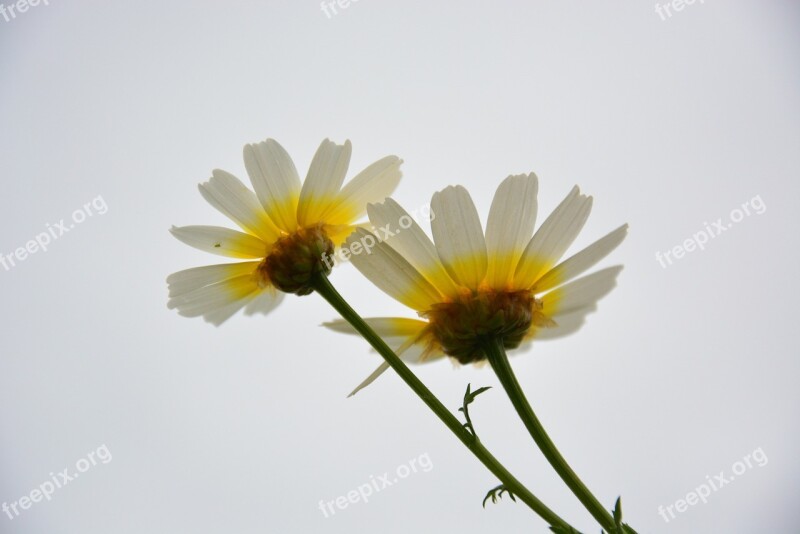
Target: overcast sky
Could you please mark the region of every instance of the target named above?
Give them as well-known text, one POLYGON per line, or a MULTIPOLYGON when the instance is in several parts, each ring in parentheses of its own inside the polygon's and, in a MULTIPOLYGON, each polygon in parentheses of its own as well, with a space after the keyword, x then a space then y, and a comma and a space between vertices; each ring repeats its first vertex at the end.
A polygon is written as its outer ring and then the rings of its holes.
MULTIPOLYGON (((621 493, 627 520, 641 533, 786 532, 797 530, 800 489, 796 325, 800 143, 800 4, 784 1, 699 0, 676 11, 668 2, 359 1, 335 10, 316 1, 44 2, 26 8, 0 1, 0 256, 6 258, 0 269, 0 504, 17 502, 66 469, 81 475, 12 518, 0 512, 0 533, 152 533, 545 532, 547 526, 520 503, 480 504, 496 481, 396 377, 388 373, 352 399, 344 397, 380 360, 362 341, 317 327, 336 315, 318 295, 288 299, 269 317, 235 317, 219 328, 167 309, 166 275, 220 260, 179 243, 167 231, 172 224, 232 224, 203 201, 196 188, 217 167, 246 179, 241 146, 273 137, 290 152, 302 176, 322 138, 354 143, 350 176, 389 153, 404 158, 404 177, 394 197, 411 211, 451 183, 469 189, 484 221, 496 186, 509 174, 536 172, 540 181, 540 214, 551 211, 575 183, 594 198, 594 210, 573 251, 627 221, 630 237, 601 266, 625 264, 617 286, 577 334, 512 355, 512 364, 541 419, 575 470, 609 509, 621 493), (326 518, 319 505, 412 462, 429 466, 326 518), (730 482, 667 521, 658 513, 721 472, 730 482), (42 233, 52 236, 46 250, 14 254, 42 233), (713 234, 701 248, 685 244, 701 232, 713 234)), ((483 441, 540 498, 586 533, 599 530, 534 447, 500 387, 480 396, 471 413, 483 441)), ((460 368, 443 360, 414 370, 454 412, 466 386, 499 385, 490 368, 460 368)), ((413 315, 345 265, 331 279, 364 315, 413 315)))

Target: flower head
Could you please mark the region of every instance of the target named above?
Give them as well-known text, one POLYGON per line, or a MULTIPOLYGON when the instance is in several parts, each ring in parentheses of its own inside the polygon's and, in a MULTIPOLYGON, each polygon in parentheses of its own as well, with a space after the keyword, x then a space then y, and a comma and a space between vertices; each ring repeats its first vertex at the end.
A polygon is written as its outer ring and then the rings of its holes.
MULTIPOLYGON (((534 233, 537 211, 538 179, 532 174, 510 176, 501 183, 492 202, 485 235, 474 202, 462 186, 451 186, 434 194, 431 202, 433 242, 416 223, 375 246, 369 254, 352 256, 352 263, 380 289, 417 312, 422 319, 396 318, 375 318, 367 320, 397 351, 403 359, 412 362, 425 362, 448 355, 463 364, 485 360, 482 344, 489 338, 500 339, 506 348, 526 347, 535 338, 554 338, 574 332, 596 306, 596 302, 613 288, 621 266, 612 267, 576 279, 619 245, 626 235, 627 225, 622 226, 564 261, 560 261, 583 227, 591 210, 592 198, 581 194, 577 185, 534 233)), ((376 228, 394 223, 408 214, 390 198, 367 207, 370 220, 376 228)), ((351 333, 352 329, 341 320, 325 324, 341 332, 351 333)), ((359 228, 347 241, 363 239, 367 231, 359 228)), ((383 365, 356 390, 366 386, 385 369, 383 365)))
POLYGON ((341 146, 326 139, 321 144, 312 161, 305 181, 302 185, 293 161, 281 145, 270 138, 263 142, 244 146, 244 163, 255 193, 233 175, 216 169, 209 180, 199 185, 200 193, 210 204, 237 224, 241 231, 212 226, 173 227, 171 231, 176 238, 193 247, 216 254, 249 261, 199 267, 177 272, 167 278, 170 299, 168 305, 188 317, 202 316, 208 321, 218 325, 244 307, 246 314, 270 312, 281 301, 283 293, 309 294, 311 277, 320 272, 328 273, 332 266, 328 259, 333 252, 356 227, 356 222, 364 216, 366 203, 382 200, 392 193, 399 182, 401 159, 388 155, 369 166, 343 186, 352 150, 350 141, 341 146))

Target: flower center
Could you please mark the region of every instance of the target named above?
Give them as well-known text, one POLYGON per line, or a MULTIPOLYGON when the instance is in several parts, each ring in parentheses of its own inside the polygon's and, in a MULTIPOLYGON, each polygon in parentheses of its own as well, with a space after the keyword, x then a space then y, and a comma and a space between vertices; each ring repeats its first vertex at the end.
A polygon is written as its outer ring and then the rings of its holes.
POLYGON ((489 291, 480 291, 474 294, 459 298, 455 301, 435 304, 432 309, 420 314, 429 320, 432 332, 445 353, 455 358, 462 364, 480 361, 486 358, 482 344, 492 338, 500 338, 507 349, 517 348, 532 326, 548 326, 554 324, 542 311, 543 307, 542 301, 535 298, 530 291, 503 292, 489 291))
POLYGON ((320 273, 329 274, 332 266, 330 260, 326 261, 334 253, 334 245, 321 226, 302 228, 279 239, 273 246, 264 260, 258 268, 259 274, 271 284, 281 291, 301 295, 307 295, 313 291, 312 283, 315 276, 320 273))

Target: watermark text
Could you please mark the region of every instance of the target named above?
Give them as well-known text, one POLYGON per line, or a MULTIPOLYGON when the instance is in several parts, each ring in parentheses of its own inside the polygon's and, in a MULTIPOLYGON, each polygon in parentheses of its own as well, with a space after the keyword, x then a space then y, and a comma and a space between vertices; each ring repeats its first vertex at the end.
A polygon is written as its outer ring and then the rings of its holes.
POLYGON ((704 251, 707 243, 727 231, 747 217, 754 215, 760 215, 764 213, 767 207, 760 195, 756 196, 743 203, 740 208, 735 208, 730 212, 728 221, 720 218, 710 224, 706 222, 703 223, 704 228, 684 240, 682 244, 676 245, 663 253, 658 250, 655 254, 656 259, 662 268, 666 268, 675 261, 684 258, 686 254, 697 250, 704 251))
POLYGON ((744 474, 755 467, 764 467, 769 461, 761 446, 733 464, 731 468, 732 474, 721 471, 714 476, 706 475, 706 481, 698 486, 692 491, 686 494, 685 498, 678 499, 672 504, 665 506, 661 505, 657 508, 659 514, 667 524, 676 518, 676 513, 680 514, 687 511, 689 507, 701 503, 705 504, 711 495, 735 480, 735 478, 744 474))
POLYGON ((360 502, 367 503, 373 495, 391 486, 415 473, 421 472, 426 473, 433 469, 433 464, 427 452, 397 467, 393 473, 387 472, 377 477, 370 475, 370 480, 357 488, 349 491, 345 494, 328 501, 320 500, 318 506, 325 518, 335 515, 337 510, 344 510, 349 506, 360 502))
POLYGON ((0 4, 0 13, 6 22, 9 22, 17 17, 17 15, 27 12, 30 7, 35 7, 41 4, 49 7, 49 0, 19 0, 8 5, 0 4))
POLYGON ((58 473, 50 472, 50 478, 31 491, 14 502, 3 502, 2 510, 9 520, 14 520, 24 511, 29 509, 35 504, 45 500, 50 501, 54 493, 72 482, 82 474, 98 464, 108 464, 112 459, 112 455, 104 443, 94 451, 89 452, 84 458, 78 459, 72 472, 68 466, 58 473))
POLYGON ((96 214, 103 215, 109 210, 103 196, 99 195, 71 213, 70 221, 61 220, 55 224, 45 223, 46 231, 40 233, 23 245, 18 247, 12 252, 7 254, 0 253, 0 265, 8 272, 19 263, 26 260, 30 256, 39 252, 46 252, 51 243, 67 233, 80 224, 96 214))

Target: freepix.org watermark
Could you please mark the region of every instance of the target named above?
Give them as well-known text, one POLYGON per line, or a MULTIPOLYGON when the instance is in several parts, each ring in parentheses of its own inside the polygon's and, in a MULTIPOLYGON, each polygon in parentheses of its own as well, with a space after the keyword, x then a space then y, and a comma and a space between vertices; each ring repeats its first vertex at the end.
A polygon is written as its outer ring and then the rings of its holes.
POLYGON ((690 507, 701 503, 705 504, 710 496, 739 477, 755 467, 764 467, 769 461, 761 446, 731 465, 732 474, 721 471, 713 477, 706 474, 706 481, 698 486, 684 497, 667 506, 660 505, 657 512, 667 523, 676 518, 676 513, 683 513, 690 507))
POLYGON ((14 19, 20 14, 27 12, 29 8, 38 6, 41 4, 49 7, 49 0, 19 0, 8 5, 0 3, 0 13, 6 22, 9 22, 14 19))
POLYGON ((72 212, 69 222, 63 219, 54 224, 45 223, 46 231, 40 233, 23 245, 16 248, 13 252, 6 254, 0 253, 0 265, 8 272, 19 263, 26 260, 29 256, 41 252, 46 252, 51 243, 66 234, 80 224, 95 215, 103 215, 108 211, 108 207, 101 194, 72 212))
POLYGON ((112 455, 104 443, 94 451, 89 452, 85 457, 78 460, 75 464, 74 471, 67 467, 57 473, 50 472, 50 478, 28 493, 12 503, 3 502, 2 510, 9 520, 14 520, 24 511, 28 510, 35 504, 45 500, 50 501, 56 490, 61 489, 75 480, 82 474, 99 464, 108 464, 112 459, 112 455))
POLYGON ((704 228, 684 240, 682 244, 676 245, 665 252, 656 251, 655 255, 656 259, 663 268, 673 264, 673 262, 683 258, 688 253, 698 250, 703 251, 710 240, 715 238, 727 231, 746 218, 754 215, 762 215, 766 210, 766 206, 760 195, 756 196, 741 204, 741 208, 735 208, 730 212, 728 221, 720 218, 710 224, 706 222, 703 223, 704 228))
POLYGON ((377 244, 410 228, 417 221, 424 219, 430 221, 434 220, 435 215, 429 205, 423 205, 409 214, 399 217, 395 225, 390 223, 382 227, 370 227, 371 235, 367 235, 357 240, 352 241, 349 245, 345 244, 335 250, 333 256, 323 252, 322 260, 330 270, 337 264, 345 262, 353 255, 358 255, 362 253, 371 254, 372 250, 377 244))
POLYGON ((337 7, 343 10, 349 8, 351 3, 355 3, 359 0, 336 0, 332 1, 326 0, 321 1, 321 8, 322 12, 326 15, 328 19, 331 19, 333 15, 338 15, 337 7))
POLYGON ((705 0, 671 0, 662 5, 655 3, 655 11, 660 17, 662 21, 667 20, 672 17, 675 12, 681 12, 686 6, 693 5, 697 1, 701 4, 704 4, 705 0))
POLYGON ((426 473, 433 469, 433 464, 427 452, 397 467, 393 473, 387 472, 377 478, 371 475, 369 481, 343 495, 329 501, 320 500, 318 506, 325 518, 335 515, 336 509, 343 510, 349 506, 360 502, 367 503, 373 495, 391 486, 415 473, 421 472, 426 473))

